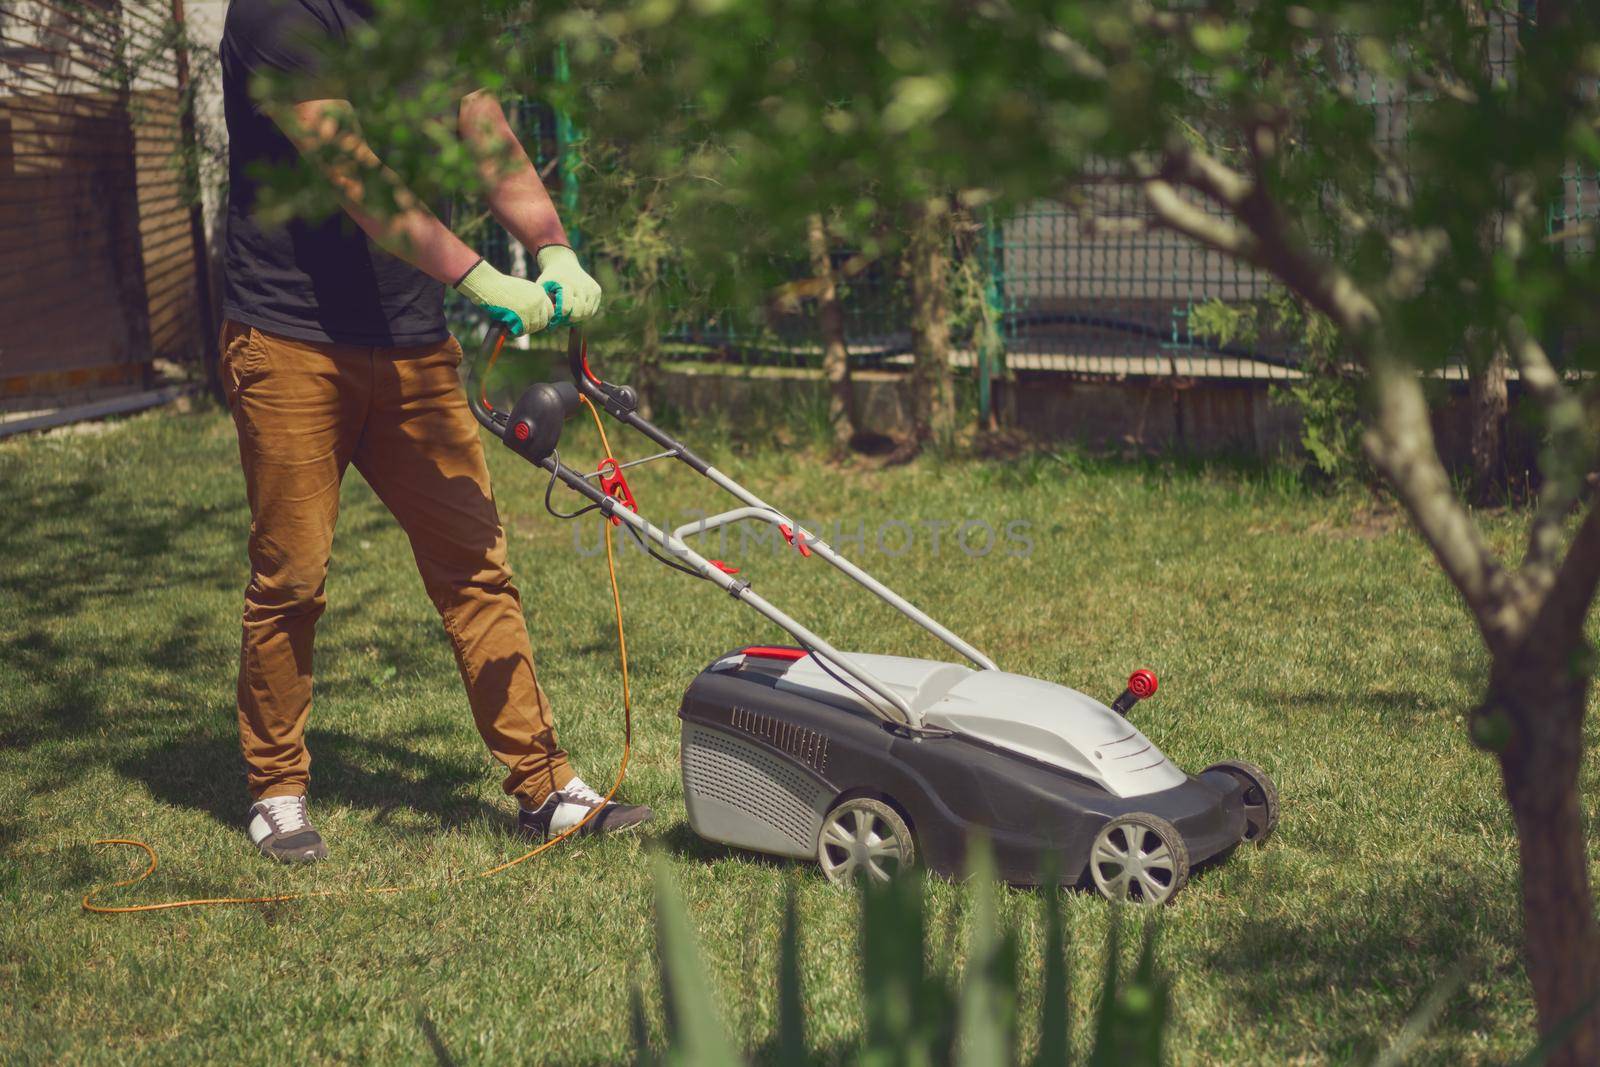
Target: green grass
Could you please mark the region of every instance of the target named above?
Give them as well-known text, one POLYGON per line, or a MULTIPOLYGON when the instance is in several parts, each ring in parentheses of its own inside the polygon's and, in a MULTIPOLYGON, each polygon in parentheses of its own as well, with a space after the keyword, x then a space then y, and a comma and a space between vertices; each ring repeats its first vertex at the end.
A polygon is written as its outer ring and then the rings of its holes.
MULTIPOLYGON (((694 672, 727 647, 780 635, 715 591, 625 552, 622 577, 636 695, 636 752, 625 794, 659 811, 647 835, 565 848, 488 881, 404 894, 107 918, 80 913, 80 894, 141 867, 130 850, 89 847, 93 837, 136 835, 160 850, 162 868, 123 900, 444 882, 518 853, 499 779, 472 726, 446 640, 414 573, 405 539, 358 476, 348 478, 317 654, 317 698, 311 724, 314 811, 333 854, 315 870, 286 870, 255 857, 240 832, 246 802, 234 728, 233 689, 247 519, 231 424, 215 410, 142 416, 96 432, 0 444, 0 1057, 8 1061, 344 1060, 599 1063, 629 1056, 628 989, 642 982, 658 1036, 648 849, 662 849, 677 877, 730 1030, 755 1053, 775 1039, 777 942, 785 883, 797 882, 810 1042, 825 1056, 847 1057, 860 1028, 854 899, 806 867, 711 847, 687 829, 677 775, 677 697, 694 672)), ((1112 465, 1041 454, 1005 463, 928 459, 892 471, 841 467, 724 432, 711 434, 710 458, 802 516, 872 526, 879 520, 1026 522, 1031 554, 971 558, 926 535, 897 557, 845 542, 843 548, 1013 669, 1111 696, 1134 665, 1158 670, 1162 693, 1136 713, 1145 732, 1186 768, 1234 755, 1264 764, 1284 793, 1283 823, 1272 843, 1199 874, 1165 916, 1160 961, 1175 974, 1175 1062, 1337 1063, 1368 1058, 1457 960, 1469 973, 1415 1059, 1433 1063, 1500 1062, 1531 1045, 1532 1003, 1518 956, 1517 851, 1492 761, 1470 747, 1462 724, 1487 667, 1462 610, 1420 542, 1361 497, 1311 497, 1249 473, 1112 465)), ((574 551, 574 529, 543 514, 541 479, 507 451, 490 459, 544 682, 580 771, 594 785, 610 781, 621 740, 618 679, 603 558, 574 551)), ((940 648, 818 564, 758 551, 740 560, 761 591, 847 648, 936 656, 940 648)), ((1068 896, 1077 1034, 1085 1034, 1108 912, 1092 894, 1068 896)), ((674 520, 692 506, 722 507, 688 471, 656 466, 632 479, 645 510, 674 520)), ((969 889, 937 880, 926 889, 936 953, 960 953, 969 889)), ((1044 928, 1033 893, 1004 891, 999 909, 1021 925, 1023 973, 1038 976, 1044 928)), ((1490 516, 1490 534, 1507 549, 1517 541, 1517 516, 1490 516)), ((1023 1019, 1038 1018, 1038 982, 1024 982, 1023 1019)), ((592 460, 595 441, 577 432, 567 456, 592 460)))

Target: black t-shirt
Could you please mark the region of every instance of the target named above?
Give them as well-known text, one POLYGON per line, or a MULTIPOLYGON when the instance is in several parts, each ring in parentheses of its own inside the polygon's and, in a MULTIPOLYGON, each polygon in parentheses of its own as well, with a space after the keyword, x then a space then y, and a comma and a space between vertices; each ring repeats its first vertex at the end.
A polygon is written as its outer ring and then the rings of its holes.
POLYGON ((314 84, 320 65, 319 43, 338 45, 372 14, 368 0, 230 0, 220 50, 226 123, 229 135, 229 199, 226 228, 223 311, 229 319, 300 340, 379 346, 429 345, 446 339, 442 284, 380 248, 342 211, 316 222, 298 220, 272 227, 256 219, 257 169, 302 165, 296 148, 251 97, 251 81, 258 72, 283 71, 306 83, 304 100, 338 97, 338 91, 314 84))

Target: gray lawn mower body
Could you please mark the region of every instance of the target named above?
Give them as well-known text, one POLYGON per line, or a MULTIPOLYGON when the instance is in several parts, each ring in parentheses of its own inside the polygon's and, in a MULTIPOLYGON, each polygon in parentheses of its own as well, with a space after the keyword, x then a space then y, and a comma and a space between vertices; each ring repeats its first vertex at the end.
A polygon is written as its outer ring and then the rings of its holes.
POLYGON ((1036 884, 1044 875, 1087 881, 1109 897, 1163 904, 1181 889, 1192 866, 1224 855, 1242 840, 1264 841, 1277 823, 1277 790, 1262 770, 1245 762, 1220 763, 1193 777, 1178 769, 1126 716, 1136 702, 1156 690, 1155 675, 1141 669, 1110 707, 1077 690, 1000 670, 992 659, 637 413, 633 390, 606 382, 591 371, 580 332, 573 329, 568 348, 573 381, 530 386, 509 413, 496 412, 472 395, 476 364, 469 368, 469 401, 478 420, 508 446, 590 502, 574 515, 592 511, 632 533, 660 561, 712 584, 789 635, 795 646, 750 646, 719 657, 694 679, 681 703, 683 792, 691 826, 702 837, 739 848, 817 861, 831 879, 887 878, 918 859, 940 874, 961 875, 969 842, 979 833, 991 842, 1001 876, 1016 884, 1036 884), (795 560, 816 556, 955 651, 971 665, 841 651, 757 594, 735 569, 696 553, 689 539, 740 521, 771 523, 795 550, 795 560), (640 516, 621 470, 663 457, 680 461, 734 497, 740 506, 667 532, 640 516), (579 393, 667 451, 585 475, 563 464, 556 449, 563 421, 577 408, 579 393))
POLYGON ((1128 719, 1083 693, 1032 678, 935 661, 853 654, 870 671, 901 691, 921 715, 924 729, 915 733, 890 727, 810 658, 779 658, 779 648, 735 651, 711 663, 691 684, 681 704, 683 781, 690 825, 702 837, 737 847, 805 859, 816 859, 824 819, 842 800, 860 796, 878 797, 901 812, 914 833, 920 860, 935 873, 959 877, 966 865, 965 845, 978 833, 990 840, 999 875, 1015 884, 1035 884, 1049 872, 1069 882, 1087 881, 1091 847, 1101 830, 1115 817, 1145 812, 1166 820, 1180 832, 1192 866, 1225 854, 1247 836, 1243 783, 1219 769, 1191 778, 1172 764, 1128 719))

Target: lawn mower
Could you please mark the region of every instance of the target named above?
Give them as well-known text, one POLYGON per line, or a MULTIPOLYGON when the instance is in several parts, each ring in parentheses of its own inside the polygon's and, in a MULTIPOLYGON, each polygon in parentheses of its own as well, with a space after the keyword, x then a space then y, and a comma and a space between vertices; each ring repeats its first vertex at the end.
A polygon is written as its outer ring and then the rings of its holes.
POLYGON ((567 345, 571 382, 540 382, 527 388, 509 411, 495 411, 469 378, 468 397, 477 420, 505 445, 551 475, 544 498, 552 513, 565 518, 591 512, 632 534, 656 560, 712 584, 789 635, 793 645, 751 644, 716 657, 688 686, 680 706, 682 780, 690 827, 704 839, 755 852, 812 860, 837 884, 863 877, 886 880, 919 862, 940 875, 960 877, 970 840, 987 837, 1001 878, 1018 885, 1037 885, 1048 873, 1095 888, 1108 898, 1158 905, 1173 900, 1197 865, 1223 859, 1241 842, 1265 843, 1279 819, 1276 787, 1263 770, 1243 761, 1219 762, 1192 776, 1177 768, 1128 718, 1136 703, 1158 691, 1155 673, 1137 669, 1110 706, 1072 688, 999 670, 994 661, 640 414, 634 389, 602 380, 591 368, 581 330, 573 328, 567 345), (760 596, 735 568, 697 553, 688 539, 737 522, 770 523, 799 558, 825 561, 949 647, 969 664, 841 651, 760 596), (659 459, 678 460, 731 495, 740 505, 667 532, 641 516, 624 469, 659 459), (609 457, 593 474, 563 464, 557 448, 563 425, 584 399, 664 450, 628 464, 609 457), (568 515, 555 510, 550 492, 558 480, 589 503, 568 515))

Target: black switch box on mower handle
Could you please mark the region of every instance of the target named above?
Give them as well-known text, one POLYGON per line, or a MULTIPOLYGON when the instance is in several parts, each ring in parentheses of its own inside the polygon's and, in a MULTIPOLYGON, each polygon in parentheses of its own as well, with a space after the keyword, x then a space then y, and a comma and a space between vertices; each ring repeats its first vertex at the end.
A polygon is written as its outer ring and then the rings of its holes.
POLYGON ((580 402, 578 390, 572 382, 539 382, 525 389, 511 410, 507 424, 501 432, 501 438, 507 446, 537 464, 552 454, 557 447, 564 423, 576 410, 580 402))

